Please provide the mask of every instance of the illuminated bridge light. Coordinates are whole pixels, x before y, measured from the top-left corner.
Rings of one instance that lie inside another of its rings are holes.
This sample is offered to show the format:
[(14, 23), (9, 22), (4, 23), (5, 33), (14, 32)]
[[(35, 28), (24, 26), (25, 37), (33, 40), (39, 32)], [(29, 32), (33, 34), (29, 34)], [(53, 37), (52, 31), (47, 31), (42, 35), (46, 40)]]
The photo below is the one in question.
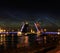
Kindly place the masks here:
[[(0, 34), (23, 34), (20, 32), (0, 32)], [(60, 34), (60, 32), (42, 32), (42, 34)], [(40, 31), (36, 32), (38, 33), (33, 32), (36, 34), (38, 34), (36, 33), (40, 34)], [(28, 34), (28, 33), (27, 32), (27, 34)]]
[(25, 24), (23, 22), (23, 25), (21, 29), (22, 32), (23, 29)]
[(24, 34), (27, 35), (27, 33)]
[(44, 29), (44, 31), (47, 31), (47, 29)]
[(28, 24), (28, 22), (25, 23)]
[(22, 32), (17, 32), (17, 35), (20, 36), (22, 35)]
[(0, 34), (7, 34), (11, 33), (14, 34), (18, 32), (16, 32), (0, 32)]
[(31, 33), (35, 33), (36, 32), (31, 29)]
[(58, 35), (60, 35), (60, 32), (58, 32)]
[(39, 30), (37, 26), (35, 22), (34, 24), (36, 28), (38, 32)]
[(45, 32), (45, 34), (57, 34), (59, 32)]
[(13, 33), (14, 34), (18, 32), (7, 32), (9, 33)]

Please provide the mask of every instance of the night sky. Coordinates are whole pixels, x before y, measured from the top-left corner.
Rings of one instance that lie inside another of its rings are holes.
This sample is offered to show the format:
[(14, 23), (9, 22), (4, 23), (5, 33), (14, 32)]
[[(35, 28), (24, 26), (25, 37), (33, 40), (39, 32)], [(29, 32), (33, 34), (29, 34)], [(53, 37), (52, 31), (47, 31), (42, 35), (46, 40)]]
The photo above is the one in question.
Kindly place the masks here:
[(26, 0), (20, 1), (16, 0), (18, 1), (1, 1), (0, 4), (0, 25), (14, 25), (14, 26), (19, 24), (19, 26), (21, 22), (26, 21), (27, 21), (31, 23), (38, 21), (41, 22), (42, 26), (54, 26), (52, 25), (59, 27), (60, 27), (60, 5), (59, 1), (55, 1), (49, 0), (50, 1), (46, 0), (48, 1), (41, 0), (43, 1), (39, 1), (29, 0), (30, 1)]

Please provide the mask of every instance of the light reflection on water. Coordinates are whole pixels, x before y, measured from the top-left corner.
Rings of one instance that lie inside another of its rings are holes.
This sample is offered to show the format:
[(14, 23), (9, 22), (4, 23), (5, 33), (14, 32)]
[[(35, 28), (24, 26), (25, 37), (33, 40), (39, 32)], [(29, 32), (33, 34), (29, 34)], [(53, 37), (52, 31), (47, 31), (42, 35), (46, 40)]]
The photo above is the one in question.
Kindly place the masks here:
[(29, 37), (27, 36), (22, 36), (24, 35), (20, 36), (19, 36), (16, 34), (0, 34), (0, 46), (4, 46), (5, 50), (7, 48), (13, 47), (11, 48), (17, 48), (27, 46), (29, 46)]
[[(16, 48), (25, 47), (26, 45), (26, 47), (30, 46), (34, 46), (35, 43), (36, 45), (38, 41), (38, 44), (44, 45), (42, 44), (49, 42), (47, 43), (51, 42), (52, 43), (58, 41), (58, 36), (56, 35), (50, 35), (46, 36), (48, 35), (44, 36), (44, 41), (43, 38), (43, 34), (42, 36), (38, 38), (36, 34), (28, 34), (27, 36), (23, 35), (22, 36), (18, 36), (16, 32), (16, 34), (0, 34), (0, 50), (2, 48), (6, 49), (11, 48)], [(36, 41), (37, 41), (37, 42), (36, 43)]]

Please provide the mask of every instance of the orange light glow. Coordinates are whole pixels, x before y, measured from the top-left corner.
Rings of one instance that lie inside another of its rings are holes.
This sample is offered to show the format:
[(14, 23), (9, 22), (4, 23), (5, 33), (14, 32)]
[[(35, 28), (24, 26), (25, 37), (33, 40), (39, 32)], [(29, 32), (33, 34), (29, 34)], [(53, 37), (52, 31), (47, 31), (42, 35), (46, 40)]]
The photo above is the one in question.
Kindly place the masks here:
[(22, 35), (22, 32), (17, 32), (17, 35), (20, 36)]

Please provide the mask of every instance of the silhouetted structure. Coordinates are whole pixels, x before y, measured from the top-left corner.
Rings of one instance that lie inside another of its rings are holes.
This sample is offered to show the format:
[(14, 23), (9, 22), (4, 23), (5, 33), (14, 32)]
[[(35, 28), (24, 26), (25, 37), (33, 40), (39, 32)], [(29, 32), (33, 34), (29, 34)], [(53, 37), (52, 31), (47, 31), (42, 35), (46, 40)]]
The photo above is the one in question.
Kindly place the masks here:
[(23, 33), (27, 33), (29, 30), (29, 25), (30, 24), (26, 23), (21, 27), (23, 27), (22, 30)]

